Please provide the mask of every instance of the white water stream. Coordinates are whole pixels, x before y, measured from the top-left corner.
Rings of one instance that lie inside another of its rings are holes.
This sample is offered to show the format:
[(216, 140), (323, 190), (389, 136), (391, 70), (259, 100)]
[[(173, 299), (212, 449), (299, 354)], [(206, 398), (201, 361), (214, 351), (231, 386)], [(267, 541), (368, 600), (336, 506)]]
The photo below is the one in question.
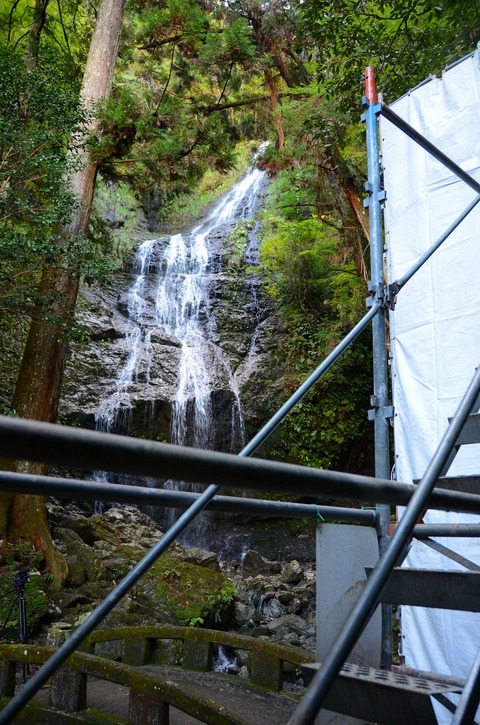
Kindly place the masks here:
[[(188, 233), (144, 241), (137, 250), (135, 261), (136, 277), (126, 296), (128, 323), (126, 343), (127, 354), (116, 381), (115, 389), (102, 403), (96, 412), (96, 428), (103, 431), (115, 431), (120, 421), (127, 424), (132, 405), (131, 392), (140, 380), (146, 386), (150, 386), (150, 370), (152, 359), (151, 330), (160, 328), (179, 346), (179, 357), (177, 390), (172, 404), (171, 443), (202, 448), (213, 448), (215, 440), (215, 424), (212, 394), (219, 385), (219, 377), (229, 385), (231, 401), (229, 451), (238, 452), (245, 442), (245, 432), (239, 393), (239, 382), (247, 373), (256, 345), (256, 324), (252, 325), (250, 351), (236, 376), (228, 357), (218, 344), (215, 334), (215, 313), (211, 292), (216, 276), (221, 270), (221, 255), (218, 240), (226, 235), (239, 220), (251, 218), (260, 205), (262, 192), (266, 183), (266, 173), (253, 167), (222, 197), (202, 222)], [(249, 235), (245, 258), (246, 263), (251, 266), (258, 264), (257, 227)], [(253, 277), (247, 284), (254, 314), (258, 316), (257, 288), (258, 280)], [(157, 275), (152, 318), (151, 290), (152, 272)], [(177, 487), (178, 483), (166, 482), (167, 487)], [(104, 480), (100, 473), (96, 480)]]

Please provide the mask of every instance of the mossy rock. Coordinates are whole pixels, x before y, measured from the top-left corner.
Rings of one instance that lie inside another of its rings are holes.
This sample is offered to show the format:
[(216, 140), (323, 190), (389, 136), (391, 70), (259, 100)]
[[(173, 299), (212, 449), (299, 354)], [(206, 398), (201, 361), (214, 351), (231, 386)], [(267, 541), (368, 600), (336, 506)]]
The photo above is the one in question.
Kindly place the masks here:
[(55, 540), (61, 552), (65, 555), (69, 570), (69, 574), (67, 582), (72, 586), (78, 586), (82, 584), (86, 581), (96, 581), (102, 578), (105, 574), (105, 568), (99, 558), (96, 557), (91, 547), (87, 546), (76, 532), (65, 528), (57, 527), (55, 530)]
[(187, 626), (203, 625), (211, 627), (220, 626), (226, 622), (230, 614), (236, 592), (235, 587), (231, 581), (218, 571), (185, 561), (174, 555), (165, 554), (149, 571), (144, 578), (146, 582), (142, 588), (145, 595), (148, 587), (152, 598), (162, 601), (167, 610), (171, 613), (176, 624)]

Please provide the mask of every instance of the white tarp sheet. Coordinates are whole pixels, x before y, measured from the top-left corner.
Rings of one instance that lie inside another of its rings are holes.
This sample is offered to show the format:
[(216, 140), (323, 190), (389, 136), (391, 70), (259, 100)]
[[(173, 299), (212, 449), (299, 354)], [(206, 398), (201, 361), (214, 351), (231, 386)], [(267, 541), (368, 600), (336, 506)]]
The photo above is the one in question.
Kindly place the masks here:
[[(398, 481), (410, 482), (421, 477), (480, 360), (480, 204), (398, 295), (397, 306), (391, 316), (391, 338), (394, 410), (395, 466)], [(476, 195), (474, 191), (392, 124), (381, 119), (381, 141), (387, 198), (385, 213), (388, 279), (390, 283), (402, 276), (425, 250), (431, 246)], [(480, 181), (480, 79), (479, 56), (475, 53), (444, 73), (441, 79), (433, 78), (390, 106), (394, 111), (476, 179)], [(466, 676), (480, 642), (480, 614), (402, 607), (402, 640), (406, 664), (424, 670)], [(417, 568), (463, 569), (462, 567), (419, 542), (414, 542), (405, 565)], [(448, 473), (454, 475), (480, 474), (480, 445), (463, 446)], [(437, 539), (480, 565), (480, 539)], [(479, 522), (480, 517), (432, 511), (426, 513), (425, 522)], [(450, 723), (452, 716), (442, 707), (436, 711), (440, 722)]]

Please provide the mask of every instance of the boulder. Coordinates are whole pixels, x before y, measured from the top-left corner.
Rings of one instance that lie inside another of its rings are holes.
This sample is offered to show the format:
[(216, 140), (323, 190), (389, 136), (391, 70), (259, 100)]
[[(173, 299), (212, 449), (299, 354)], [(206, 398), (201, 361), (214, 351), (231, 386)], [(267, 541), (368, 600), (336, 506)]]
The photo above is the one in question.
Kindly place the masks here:
[(220, 569), (219, 562), (217, 556), (214, 552), (208, 552), (195, 546), (190, 548), (186, 549), (183, 556), (184, 560), (196, 564), (200, 566), (218, 570)]
[(84, 542), (90, 546), (103, 542), (113, 545), (116, 549), (120, 544), (132, 544), (138, 548), (146, 550), (152, 547), (162, 537), (162, 532), (152, 519), (133, 506), (121, 506), (112, 508), (101, 514), (95, 514), (89, 517), (78, 517), (70, 522), (70, 526), (81, 538)]
[(236, 623), (241, 626), (251, 621), (255, 613), (255, 609), (240, 602), (236, 601), (234, 604), (234, 614)]
[(302, 618), (294, 614), (288, 614), (290, 615), (285, 615), (273, 620), (267, 625), (270, 633), (274, 634), (283, 630), (286, 633), (293, 632), (299, 636), (304, 635), (311, 636), (315, 634), (315, 628), (310, 625)]
[(279, 573), (281, 570), (281, 566), (279, 562), (270, 561), (266, 559), (257, 552), (253, 550), (248, 550), (245, 555), (243, 562), (243, 570), (246, 572), (255, 574), (274, 573)]
[(262, 611), (264, 618), (276, 618), (280, 617), (284, 614), (284, 610), (276, 597), (272, 596), (265, 600), (264, 605), (263, 603)]
[(91, 548), (85, 544), (78, 534), (73, 530), (57, 527), (54, 532), (55, 542), (61, 552), (65, 555), (69, 571), (67, 582), (70, 586), (78, 586), (82, 584), (86, 581), (95, 581), (100, 579), (105, 575), (106, 571), (102, 563), (95, 555)]
[(283, 581), (289, 584), (297, 584), (304, 578), (304, 574), (302, 570), (298, 561), (294, 560), (285, 565), (282, 575)]

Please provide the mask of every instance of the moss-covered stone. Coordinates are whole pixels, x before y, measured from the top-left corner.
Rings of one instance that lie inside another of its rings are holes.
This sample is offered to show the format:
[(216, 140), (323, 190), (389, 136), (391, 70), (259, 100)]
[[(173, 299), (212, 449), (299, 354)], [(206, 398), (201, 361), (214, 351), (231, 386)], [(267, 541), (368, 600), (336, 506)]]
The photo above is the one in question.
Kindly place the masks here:
[(169, 610), (173, 613), (176, 623), (183, 625), (220, 625), (228, 616), (236, 591), (232, 582), (219, 572), (212, 569), (198, 566), (189, 562), (184, 561), (178, 557), (166, 554), (151, 568), (145, 578), (153, 587), (152, 592), (156, 597), (164, 601)]
[(103, 577), (105, 573), (105, 569), (102, 563), (95, 555), (91, 548), (85, 544), (77, 533), (69, 529), (58, 527), (55, 530), (55, 540), (60, 550), (65, 555), (69, 570), (69, 575), (66, 583), (72, 586), (77, 586), (87, 581), (96, 581)]

